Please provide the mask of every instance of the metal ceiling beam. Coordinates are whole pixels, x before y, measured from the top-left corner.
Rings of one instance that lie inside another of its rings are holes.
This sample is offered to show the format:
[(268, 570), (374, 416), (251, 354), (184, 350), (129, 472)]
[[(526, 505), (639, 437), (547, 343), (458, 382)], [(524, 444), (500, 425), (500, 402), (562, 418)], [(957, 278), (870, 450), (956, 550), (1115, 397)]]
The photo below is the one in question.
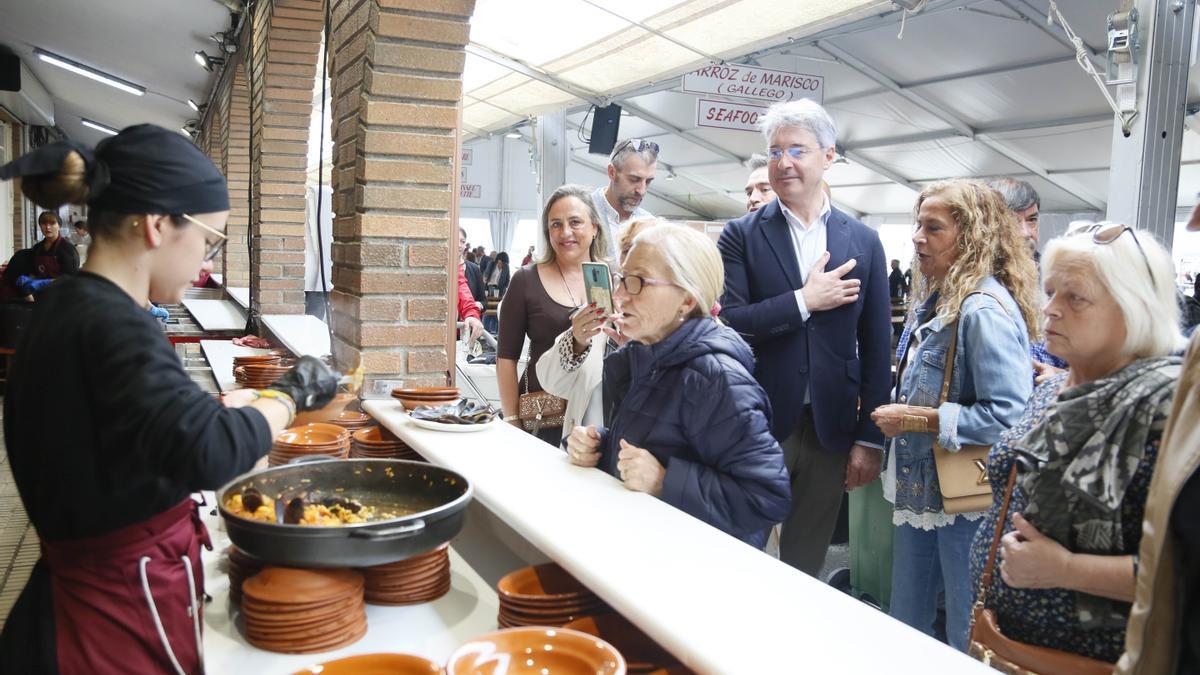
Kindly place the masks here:
[(845, 64), (893, 91), (905, 99), (939, 118), (964, 136), (980, 141), (992, 150), (1021, 167), (1036, 174), (1061, 189), (1100, 210), (1105, 210), (1105, 202), (1080, 181), (1061, 175), (1055, 176), (1040, 168), (1031, 156), (1004, 140), (993, 135), (979, 134), (963, 120), (945, 111), (939, 106), (923, 96), (912, 91), (898, 88), (895, 82), (875, 68), (835, 46), (827, 43), (822, 43), (818, 46), (831, 55), (842, 60)]
[(597, 93), (565, 81), (540, 69), (513, 58), (499, 53), (487, 47), (471, 42), (464, 48), (469, 53), (571, 94), (593, 105), (600, 107), (607, 105), (607, 100)]
[(920, 185), (892, 170), (872, 160), (852, 151), (846, 151), (841, 154), (852, 162), (860, 165), (891, 180), (896, 183), (915, 191), (918, 192), (923, 188)]
[[(997, 0), (1002, 4), (1017, 14), (1033, 27), (1041, 31), (1068, 49), (1074, 55), (1075, 47), (1059, 27), (1052, 28), (1048, 26), (1046, 21), (1047, 13), (1033, 6), (1025, 0)], [(1085, 42), (1083, 46), (1095, 64), (1103, 69), (1103, 64), (1096, 61), (1100, 56), (1100, 51), (1093, 48)]]
[(818, 42), (815, 46), (848, 67), (873, 80), (888, 90), (939, 119), (955, 130), (961, 135), (970, 138), (974, 136), (974, 130), (963, 120), (946, 112), (944, 108), (913, 92), (902, 87), (896, 81), (842, 48), (827, 42)]
[[(659, 199), (672, 204), (686, 211), (702, 217), (707, 220), (716, 220), (717, 218), (710, 212), (695, 205), (690, 205), (655, 189), (648, 189), (647, 193)], [(606, 174), (606, 167), (597, 164), (586, 160), (573, 153), (570, 153), (570, 158), (573, 162), (603, 174)]]
[[(998, 134), (1029, 130), (1047, 129), (1072, 125), (1113, 121), (1112, 112), (1043, 120), (1035, 120), (974, 129), (976, 134)], [(849, 150), (860, 150), (961, 137), (954, 129), (943, 129), (904, 135), (900, 135), (845, 143), (845, 148)]]
[(959, 80), (998, 74), (1003, 74), (1015, 71), (1065, 63), (1076, 61), (1073, 55), (1060, 55), (1015, 63), (1002, 64), (922, 79), (909, 81), (901, 84), (902, 88), (912, 88), (926, 86)]

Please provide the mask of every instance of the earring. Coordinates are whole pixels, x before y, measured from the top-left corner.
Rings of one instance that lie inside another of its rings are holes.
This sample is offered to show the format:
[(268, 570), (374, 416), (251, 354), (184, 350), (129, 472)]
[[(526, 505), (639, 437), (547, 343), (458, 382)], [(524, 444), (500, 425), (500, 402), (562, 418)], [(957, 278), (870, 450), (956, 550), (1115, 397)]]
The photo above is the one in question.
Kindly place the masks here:
[(134, 220), (132, 224), (133, 227), (136, 228), (139, 226), (139, 221), (135, 220)]

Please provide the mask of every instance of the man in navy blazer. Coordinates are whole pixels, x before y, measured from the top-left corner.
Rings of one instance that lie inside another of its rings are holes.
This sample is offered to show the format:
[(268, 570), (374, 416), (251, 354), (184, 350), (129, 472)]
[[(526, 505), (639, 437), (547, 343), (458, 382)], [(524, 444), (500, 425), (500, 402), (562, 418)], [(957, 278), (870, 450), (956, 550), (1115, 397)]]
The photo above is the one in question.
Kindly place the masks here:
[(890, 304), (885, 255), (877, 232), (833, 207), (821, 187), (823, 175), (835, 157), (836, 127), (824, 109), (813, 101), (802, 100), (773, 105), (761, 122), (768, 145), (769, 179), (777, 198), (725, 226), (719, 240), (726, 278), (721, 317), (753, 347), (756, 357), (755, 377), (767, 393), (773, 409), (772, 431), (783, 447), (792, 485), (793, 508), (780, 533), (780, 559), (814, 576), (819, 573), (834, 530), (843, 492), (869, 483), (879, 475), (884, 437), (869, 417), (870, 412), (886, 402), (890, 388)]

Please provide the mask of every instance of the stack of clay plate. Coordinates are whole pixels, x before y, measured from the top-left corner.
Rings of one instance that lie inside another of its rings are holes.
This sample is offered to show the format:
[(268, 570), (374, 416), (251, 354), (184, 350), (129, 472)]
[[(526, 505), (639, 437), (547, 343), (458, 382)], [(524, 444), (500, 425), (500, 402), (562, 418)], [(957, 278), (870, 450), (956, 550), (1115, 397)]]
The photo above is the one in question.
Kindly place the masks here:
[(459, 390), (454, 387), (412, 387), (410, 388), (396, 388), (391, 393), (392, 397), (400, 401), (405, 408), (410, 411), (422, 406), (440, 406), (454, 403), (459, 400)]
[(592, 635), (612, 645), (625, 657), (628, 673), (643, 673), (660, 675), (664, 673), (681, 674), (692, 673), (674, 657), (643, 632), (621, 615), (613, 613), (580, 618), (566, 624), (565, 628), (578, 631)]
[(352, 410), (342, 410), (338, 416), (326, 420), (328, 423), (338, 425), (352, 432), (369, 427), (374, 423), (373, 418), (369, 415), (360, 411)]
[(367, 633), (367, 625), (363, 595), (364, 582), (361, 573), (346, 569), (309, 570), (269, 567), (243, 582), (242, 611), (246, 638), (251, 644), (269, 651), (289, 653), (310, 653), (331, 651), (356, 642)]
[(242, 586), (245, 580), (257, 574), (264, 568), (264, 564), (242, 552), (234, 546), (229, 546), (228, 554), (229, 599), (232, 604), (239, 605), (242, 597)]
[(296, 458), (317, 455), (323, 455), (345, 459), (349, 456), (350, 442), (350, 432), (337, 425), (321, 423), (312, 423), (287, 429), (276, 438), (269, 455), (268, 464), (273, 467), (283, 465)]
[(289, 366), (283, 365), (277, 360), (272, 362), (248, 363), (244, 365), (235, 365), (234, 370), (235, 381), (242, 387), (254, 389), (263, 389), (277, 380), (289, 370)]
[(398, 459), (418, 461), (424, 461), (422, 457), (402, 440), (383, 433), (380, 427), (370, 427), (352, 432), (350, 459)]
[(578, 618), (605, 613), (611, 611), (603, 601), (554, 562), (520, 569), (505, 576), (498, 583), (499, 610), (498, 623), (501, 628), (524, 626), (542, 626), (561, 627)]
[(434, 550), (401, 561), (361, 569), (365, 579), (365, 597), (367, 603), (382, 605), (405, 605), (429, 602), (441, 597), (449, 591), (451, 580), (448, 544), (443, 544)]

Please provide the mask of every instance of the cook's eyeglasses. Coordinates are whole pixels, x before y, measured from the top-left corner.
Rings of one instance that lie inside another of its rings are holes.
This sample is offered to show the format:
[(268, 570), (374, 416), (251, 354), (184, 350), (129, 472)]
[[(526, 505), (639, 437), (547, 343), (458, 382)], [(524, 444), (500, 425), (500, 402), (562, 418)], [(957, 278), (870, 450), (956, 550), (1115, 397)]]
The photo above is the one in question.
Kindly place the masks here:
[(781, 159), (784, 153), (788, 154), (792, 159), (800, 159), (813, 151), (811, 149), (803, 146), (794, 146), (784, 149), (774, 148), (768, 149), (767, 154), (769, 160), (774, 161)]
[(631, 296), (635, 296), (640, 294), (645, 286), (678, 286), (674, 282), (663, 280), (643, 277), (636, 275), (626, 275), (619, 273), (613, 273), (614, 288), (621, 287)]
[(639, 152), (649, 151), (657, 157), (660, 149), (659, 145), (653, 141), (637, 138), (631, 138), (621, 142), (613, 151), (612, 157), (616, 157), (627, 147), (631, 148), (635, 152)]
[(218, 237), (218, 241), (214, 243), (208, 244), (208, 248), (203, 259), (203, 263), (211, 261), (221, 252), (227, 241), (227, 235), (216, 230), (190, 215), (184, 213), (180, 215), (188, 221), (206, 231)]
[(1083, 231), (1092, 233), (1092, 242), (1099, 245), (1111, 244), (1128, 230), (1140, 253), (1153, 286), (1157, 293), (1158, 287), (1147, 255), (1136, 235), (1135, 230), (1127, 225), (1101, 222), (1083, 229)]

